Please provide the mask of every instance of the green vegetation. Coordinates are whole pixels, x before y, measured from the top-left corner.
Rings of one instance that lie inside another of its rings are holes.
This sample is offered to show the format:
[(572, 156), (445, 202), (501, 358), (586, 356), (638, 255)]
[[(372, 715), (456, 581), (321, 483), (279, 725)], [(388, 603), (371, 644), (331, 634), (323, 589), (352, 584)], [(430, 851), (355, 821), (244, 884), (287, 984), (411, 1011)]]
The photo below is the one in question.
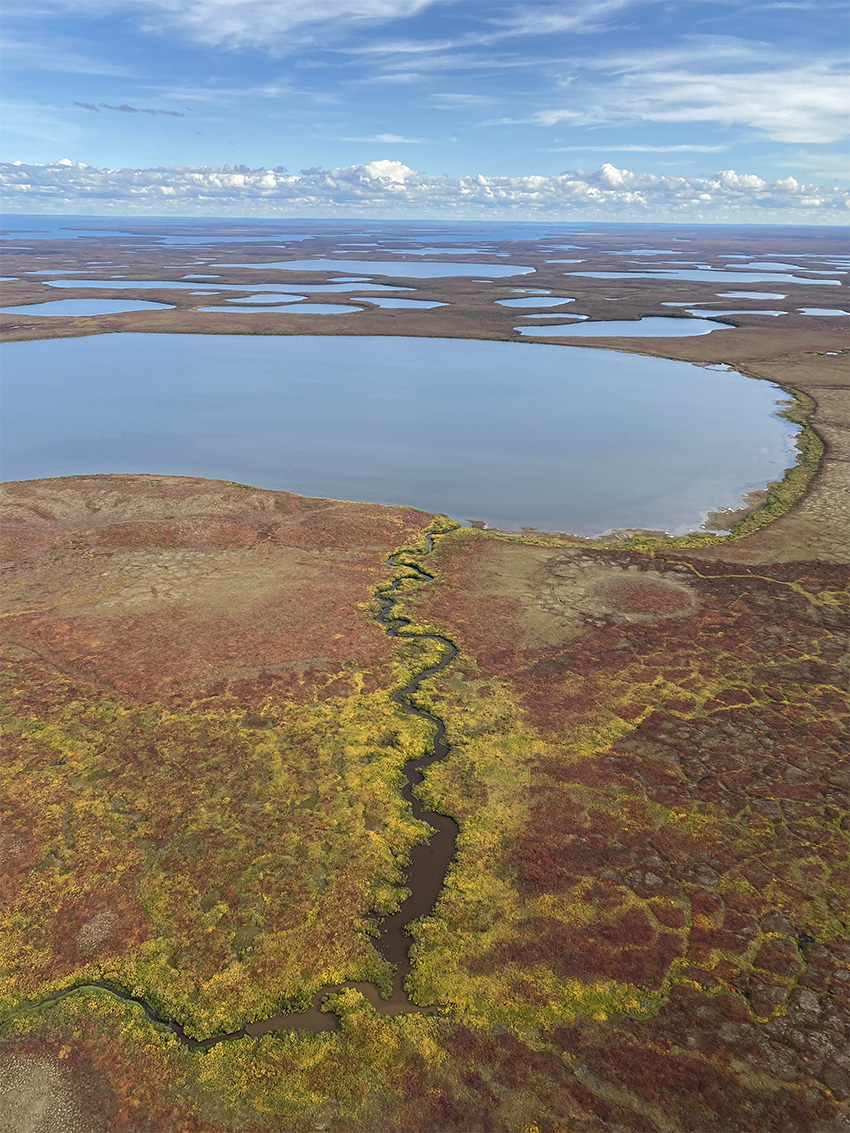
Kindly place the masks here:
[(824, 452), (824, 443), (807, 421), (814, 404), (811, 398), (797, 391), (785, 389), (793, 403), (780, 412), (780, 416), (802, 427), (797, 438), (798, 456), (796, 463), (784, 472), (782, 480), (770, 485), (767, 490), (767, 500), (762, 508), (736, 523), (730, 533), (731, 538), (741, 538), (762, 528), (789, 509), (802, 498), (819, 468)]
[[(502, 1129), (524, 1133), (590, 1133), (599, 1128), (647, 1129), (692, 1109), (696, 1081), (717, 1127), (764, 1133), (789, 1120), (814, 1129), (841, 1110), (839, 1049), (820, 1056), (818, 1076), (807, 1067), (833, 1031), (819, 1029), (793, 1075), (766, 1062), (748, 1070), (763, 1038), (794, 1051), (802, 1011), (829, 1021), (837, 1010), (836, 960), (846, 935), (847, 886), (843, 794), (834, 766), (847, 711), (839, 672), (846, 597), (842, 570), (816, 563), (761, 567), (757, 575), (701, 560), (680, 541), (654, 542), (651, 556), (632, 547), (542, 546), (441, 524), (433, 554), (423, 533), (380, 569), (343, 592), (363, 626), (373, 625), (392, 586), (398, 630), (370, 666), (335, 656), (298, 684), (227, 683), (169, 701), (101, 692), (31, 651), (15, 654), (5, 704), (9, 871), (5, 913), (4, 1041), (12, 1066), (47, 1058), (81, 1110), (115, 1131), (155, 1128), (186, 1133)], [(414, 794), (460, 825), (456, 851), (435, 910), (411, 924), (410, 1007), (388, 1016), (344, 981), (364, 981), (389, 994), (394, 970), (375, 947), (381, 920), (400, 906), (409, 851), (432, 834), (402, 798), (403, 764), (430, 743), (432, 727), (392, 699), (445, 653), (435, 634), (457, 646), (455, 661), (412, 693), (414, 705), (444, 722), (451, 752), (428, 768)], [(304, 1010), (320, 989), (340, 1029), (317, 1034), (291, 1030), (192, 1049), (133, 1002), (89, 985), (48, 1003), (45, 997), (97, 980), (111, 981), (196, 1038), (226, 1034), (281, 1011)], [(57, 619), (50, 642), (81, 641), (83, 630)]]

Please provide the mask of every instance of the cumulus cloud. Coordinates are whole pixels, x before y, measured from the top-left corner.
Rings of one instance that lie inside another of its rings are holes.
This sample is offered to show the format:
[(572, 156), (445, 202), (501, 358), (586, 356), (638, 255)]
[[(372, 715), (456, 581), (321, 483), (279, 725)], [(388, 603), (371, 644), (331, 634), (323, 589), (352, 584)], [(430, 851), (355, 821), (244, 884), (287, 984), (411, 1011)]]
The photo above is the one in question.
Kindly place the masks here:
[(67, 160), (37, 165), (17, 162), (0, 166), (0, 186), (11, 211), (60, 211), (201, 215), (375, 216), (384, 217), (574, 219), (836, 223), (847, 217), (850, 193), (831, 185), (804, 185), (789, 177), (770, 182), (754, 174), (726, 170), (702, 177), (635, 173), (606, 163), (594, 171), (572, 170), (556, 175), (442, 177), (420, 172), (398, 161), (383, 159), (341, 168), (311, 168), (294, 174), (282, 170), (221, 167), (165, 167), (150, 169), (100, 169)]

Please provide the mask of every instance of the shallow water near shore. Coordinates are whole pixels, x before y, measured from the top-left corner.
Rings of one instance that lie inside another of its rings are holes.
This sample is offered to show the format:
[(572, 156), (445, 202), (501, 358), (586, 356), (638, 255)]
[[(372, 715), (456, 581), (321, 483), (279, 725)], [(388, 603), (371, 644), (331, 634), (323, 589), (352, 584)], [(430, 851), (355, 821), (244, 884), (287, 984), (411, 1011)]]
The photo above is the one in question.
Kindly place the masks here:
[(509, 529), (525, 526), (590, 535), (612, 528), (641, 527), (681, 532), (698, 527), (708, 510), (739, 507), (743, 494), (777, 479), (792, 462), (795, 427), (775, 416), (780, 389), (733, 372), (710, 371), (689, 363), (575, 347), (525, 343), (390, 337), (115, 334), (10, 343), (1, 348), (5, 384), (3, 477), (16, 479), (113, 472), (179, 474), (229, 480), (309, 495), (415, 506)]

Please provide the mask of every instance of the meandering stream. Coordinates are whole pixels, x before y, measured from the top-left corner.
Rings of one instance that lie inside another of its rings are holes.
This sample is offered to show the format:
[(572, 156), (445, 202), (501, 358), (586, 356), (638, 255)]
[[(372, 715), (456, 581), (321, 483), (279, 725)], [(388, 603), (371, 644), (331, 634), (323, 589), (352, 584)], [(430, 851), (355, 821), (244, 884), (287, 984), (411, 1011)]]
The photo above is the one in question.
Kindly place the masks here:
[(427, 809), (412, 791), (423, 778), (423, 770), (449, 753), (445, 724), (436, 716), (414, 705), (411, 700), (422, 683), (450, 665), (458, 653), (452, 641), (439, 635), (410, 629), (411, 620), (395, 610), (399, 588), (411, 580), (424, 584), (434, 578), (415, 561), (433, 550), (435, 534), (426, 534), (427, 551), (400, 550), (389, 557), (386, 565), (401, 570), (392, 582), (380, 585), (374, 593), (380, 609), (374, 618), (390, 637), (411, 637), (440, 644), (440, 660), (416, 673), (405, 687), (393, 693), (390, 698), (406, 713), (419, 717), (435, 729), (424, 753), (409, 759), (403, 767), (407, 782), (400, 793), (411, 806), (415, 818), (426, 822), (437, 831), (428, 842), (414, 846), (404, 882), (411, 892), (396, 912), (383, 920), (377, 946), (382, 957), (396, 965), (390, 998), (381, 998), (374, 984), (350, 981), (318, 990), (307, 1012), (277, 1013), (232, 1032), (217, 1034), (200, 1040), (187, 1033), (182, 1024), (161, 1015), (146, 998), (132, 995), (110, 981), (100, 980), (79, 983), (24, 1006), (7, 1016), (0, 1024), (83, 991), (99, 989), (120, 1000), (140, 1006), (152, 1022), (171, 1031), (184, 1046), (194, 1050), (207, 1050), (221, 1043), (281, 1031), (299, 1029), (315, 1033), (339, 1029), (337, 1016), (321, 1009), (324, 997), (348, 987), (359, 990), (380, 1013), (387, 1015), (429, 1011), (409, 1001), (402, 982), (411, 969), (408, 954), (410, 940), (404, 931), (407, 924), (433, 910), (454, 852), (458, 828), (452, 818)]

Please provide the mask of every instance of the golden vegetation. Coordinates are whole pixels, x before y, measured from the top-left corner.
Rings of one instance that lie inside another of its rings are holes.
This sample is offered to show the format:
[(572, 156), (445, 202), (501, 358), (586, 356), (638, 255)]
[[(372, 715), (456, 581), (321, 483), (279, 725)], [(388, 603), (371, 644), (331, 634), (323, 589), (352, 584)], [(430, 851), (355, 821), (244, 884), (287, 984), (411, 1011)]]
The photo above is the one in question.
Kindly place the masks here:
[[(354, 573), (347, 607), (363, 627), (361, 664), (334, 655), (298, 682), (264, 684), (260, 675), (204, 685), (204, 696), (134, 697), (92, 687), (79, 672), (75, 622), (51, 625), (52, 665), (22, 643), (12, 650), (6, 720), (8, 785), (5, 1027), (12, 1058), (49, 1058), (67, 1074), (79, 1106), (114, 1130), (516, 1130), (557, 1133), (664, 1128), (665, 1115), (691, 1113), (696, 1082), (715, 1125), (754, 1133), (833, 1120), (844, 1104), (834, 1019), (840, 1005), (835, 959), (846, 929), (846, 840), (837, 756), (846, 706), (839, 674), (846, 588), (842, 570), (814, 563), (761, 567), (758, 574), (698, 558), (698, 548), (656, 545), (652, 558), (630, 548), (542, 548), (466, 531), (441, 537), (426, 560), (422, 518), (393, 569), (383, 564), (394, 538)], [(140, 998), (196, 1038), (225, 1034), (281, 1010), (304, 1010), (317, 990), (359, 979), (388, 992), (393, 970), (374, 947), (378, 925), (405, 896), (402, 871), (412, 846), (431, 834), (401, 798), (402, 765), (429, 743), (430, 727), (391, 698), (443, 654), (430, 632), (452, 640), (460, 651), (452, 666), (422, 684), (412, 701), (445, 722), (451, 751), (414, 790), (429, 808), (454, 816), (460, 828), (456, 854), (434, 913), (411, 925), (410, 998), (430, 1013), (381, 1014), (353, 987), (330, 993), (323, 1006), (339, 1020), (338, 1031), (241, 1037), (195, 1051), (133, 1004), (91, 985), (48, 1003), (44, 997), (101, 979)], [(574, 560), (591, 581), (565, 635), (526, 632), (554, 614), (531, 584), (496, 592), (491, 559), (506, 548), (522, 578), (564, 577)], [(368, 645), (380, 594), (394, 577), (397, 610), (410, 620), (401, 636)], [(813, 1045), (794, 1047), (803, 1017)], [(293, 525), (287, 539), (308, 543), (305, 526)], [(416, 562), (435, 579), (417, 582)]]

